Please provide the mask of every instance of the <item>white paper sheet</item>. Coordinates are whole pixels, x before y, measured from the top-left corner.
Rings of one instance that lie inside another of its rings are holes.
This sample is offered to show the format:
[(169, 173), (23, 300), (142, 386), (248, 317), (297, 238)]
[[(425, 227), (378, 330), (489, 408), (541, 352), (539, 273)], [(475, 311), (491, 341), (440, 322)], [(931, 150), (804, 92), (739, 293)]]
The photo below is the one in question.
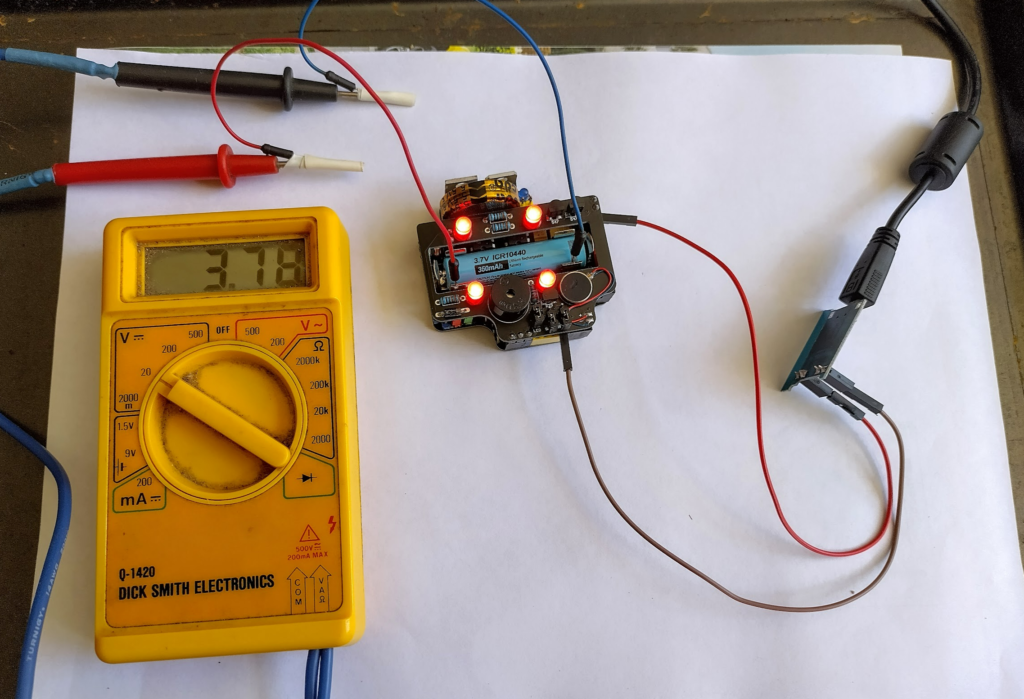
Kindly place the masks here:
[[(1015, 697), (1024, 692), (1024, 590), (980, 263), (966, 174), (948, 191), (926, 197), (903, 224), (900, 251), (879, 305), (864, 313), (836, 366), (883, 402), (903, 429), (909, 452), (904, 531), (895, 565), (882, 586), (852, 606), (819, 615), (785, 615), (738, 606), (662, 557), (626, 528), (604, 500), (588, 467), (566, 394), (557, 345), (502, 354), (484, 330), (439, 334), (430, 327), (414, 229), (425, 217), (393, 133), (374, 105), (297, 105), (292, 112), (225, 99), (224, 110), (242, 136), (324, 156), (366, 160), (364, 174), (288, 174), (240, 181), (233, 190), (193, 183), (76, 187), (69, 189), (48, 443), (70, 472), (76, 496), (72, 530), (44, 630), (37, 682), (38, 697), (299, 697), (304, 657), (301, 653), (105, 666), (92, 653), (101, 230), (111, 217), (323, 204), (337, 210), (352, 239), (367, 615), (364, 640), (336, 653), (334, 697)], [(606, 212), (634, 213), (690, 236), (728, 261), (746, 286), (760, 331), (769, 457), (780, 496), (795, 528), (820, 546), (849, 547), (872, 534), (882, 511), (878, 457), (865, 430), (807, 391), (777, 392), (822, 308), (832, 308), (849, 269), (871, 234), (908, 190), (904, 169), (937, 118), (954, 107), (950, 65), (938, 60), (879, 56), (735, 57), (625, 53), (553, 58), (565, 105), (577, 192), (598, 195)], [(848, 594), (873, 577), (884, 551), (838, 561), (811, 555), (788, 538), (775, 517), (757, 462), (748, 339), (738, 298), (722, 271), (686, 247), (648, 229), (609, 229), (619, 286), (590, 337), (573, 345), (577, 391), (599, 461), (619, 502), (658, 539), (740, 593), (787, 604), (818, 603)], [(447, 178), (516, 169), (538, 200), (566, 197), (554, 106), (541, 67), (529, 57), (460, 54), (354, 53), (351, 60), (376, 87), (417, 92), (417, 107), (397, 112), (433, 202)], [(159, 94), (77, 79), (71, 160), (212, 152), (227, 139), (205, 97)], [(217, 57), (81, 51), (86, 58), (212, 66)], [(305, 71), (296, 55), (233, 58), (236, 68)]]

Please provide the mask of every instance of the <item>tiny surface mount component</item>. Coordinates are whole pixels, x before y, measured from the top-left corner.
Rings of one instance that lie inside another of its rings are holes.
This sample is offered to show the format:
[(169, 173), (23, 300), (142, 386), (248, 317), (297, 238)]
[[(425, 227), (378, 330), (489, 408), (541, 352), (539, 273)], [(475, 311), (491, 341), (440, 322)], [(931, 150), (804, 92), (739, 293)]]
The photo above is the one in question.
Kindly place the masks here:
[(433, 324), (440, 332), (479, 325), (491, 330), (500, 349), (516, 349), (558, 341), (563, 334), (572, 339), (590, 334), (596, 318), (595, 307), (608, 301), (614, 295), (616, 284), (599, 204), (597, 197), (577, 197), (586, 239), (582, 250), (575, 257), (571, 251), (578, 223), (570, 201), (534, 204), (527, 190), (518, 188), (514, 171), (478, 179), (474, 177), (448, 181), (440, 206), (442, 221), (457, 237), (455, 253), (460, 272), (458, 281), (451, 281), (445, 240), (433, 221), (418, 226), (419, 247), (426, 279)]

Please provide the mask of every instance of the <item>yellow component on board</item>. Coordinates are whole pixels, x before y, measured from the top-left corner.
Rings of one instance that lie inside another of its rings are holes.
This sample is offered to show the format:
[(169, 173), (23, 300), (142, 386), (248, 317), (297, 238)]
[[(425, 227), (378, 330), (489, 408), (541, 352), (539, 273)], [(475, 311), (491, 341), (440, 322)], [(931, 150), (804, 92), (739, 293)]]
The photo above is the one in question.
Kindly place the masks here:
[(347, 237), (333, 211), (311, 208), (117, 219), (104, 231), (96, 600), (96, 653), (108, 663), (333, 647), (357, 641), (365, 628), (350, 271)]

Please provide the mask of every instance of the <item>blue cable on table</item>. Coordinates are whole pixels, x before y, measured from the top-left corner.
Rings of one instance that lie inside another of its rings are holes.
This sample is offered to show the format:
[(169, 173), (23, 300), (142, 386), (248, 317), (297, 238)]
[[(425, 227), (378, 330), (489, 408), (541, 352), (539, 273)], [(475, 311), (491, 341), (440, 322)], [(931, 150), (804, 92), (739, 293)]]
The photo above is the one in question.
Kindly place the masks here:
[(29, 623), (23, 640), (15, 699), (31, 699), (40, 637), (49, 600), (69, 530), (72, 506), (70, 481), (61, 464), (36, 440), (7, 416), (0, 413), (0, 428), (11, 436), (42, 462), (52, 475), (56, 483), (58, 498), (57, 512), (53, 531), (29, 614)]

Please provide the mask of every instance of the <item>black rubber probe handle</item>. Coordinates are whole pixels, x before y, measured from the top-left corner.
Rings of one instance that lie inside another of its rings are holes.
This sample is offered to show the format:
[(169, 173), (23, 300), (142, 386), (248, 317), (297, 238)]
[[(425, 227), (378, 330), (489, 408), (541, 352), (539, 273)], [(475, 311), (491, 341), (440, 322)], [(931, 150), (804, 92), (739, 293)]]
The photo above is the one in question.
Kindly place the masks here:
[[(227, 95), (279, 99), (287, 112), (296, 100), (337, 102), (338, 87), (331, 83), (294, 79), (292, 70), (289, 66), (281, 75), (231, 71), (221, 71), (218, 77), (217, 88), (218, 95)], [(214, 71), (209, 69), (118, 62), (115, 83), (122, 86), (191, 93), (209, 93)]]

